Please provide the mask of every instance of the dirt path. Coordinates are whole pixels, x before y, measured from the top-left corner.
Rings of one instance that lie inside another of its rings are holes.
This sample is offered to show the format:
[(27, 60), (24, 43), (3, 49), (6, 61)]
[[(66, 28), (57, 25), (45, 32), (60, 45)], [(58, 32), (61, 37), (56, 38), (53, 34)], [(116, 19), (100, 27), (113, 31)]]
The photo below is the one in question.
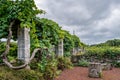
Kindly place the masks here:
[(74, 67), (73, 69), (69, 70), (64, 70), (59, 77), (54, 80), (119, 80), (120, 80), (120, 68), (115, 68), (112, 70), (107, 71), (103, 71), (103, 77), (101, 79), (99, 78), (89, 78), (88, 75), (88, 68), (80, 67)]

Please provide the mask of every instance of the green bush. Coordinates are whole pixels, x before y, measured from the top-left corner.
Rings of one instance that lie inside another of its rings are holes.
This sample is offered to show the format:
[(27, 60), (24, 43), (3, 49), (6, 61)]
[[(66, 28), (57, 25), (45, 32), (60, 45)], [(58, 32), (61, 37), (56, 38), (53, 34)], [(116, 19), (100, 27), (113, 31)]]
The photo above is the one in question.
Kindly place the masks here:
[(87, 67), (88, 67), (89, 63), (87, 60), (82, 59), (78, 61), (78, 66)]
[(92, 55), (93, 56), (97, 57), (97, 59), (107, 59), (105, 58), (110, 59), (112, 60), (118, 58), (116, 57), (120, 55), (120, 48), (118, 47), (89, 47), (87, 48), (86, 49), (85, 54), (82, 54), (89, 57), (89, 59)]
[(64, 55), (64, 57), (71, 57), (73, 55), (69, 52), (65, 52)]
[(52, 80), (59, 75), (59, 71), (60, 72), (57, 67), (57, 60), (51, 60), (53, 61), (49, 60), (48, 63), (45, 68), (46, 68), (44, 75), (45, 77), (44, 76), (45, 80)]
[(71, 58), (65, 57), (59, 57), (58, 60), (58, 69), (62, 70), (67, 69), (73, 68), (72, 67), (73, 65), (70, 59)]
[(113, 62), (114, 67), (119, 67), (120, 69), (120, 62), (114, 61), (116, 62)]
[(43, 79), (42, 75), (43, 77), (42, 73), (38, 72), (39, 71), (29, 70), (23, 69), (19, 70), (15, 70), (9, 69), (9, 68), (4, 66), (0, 66), (0, 80), (46, 80), (44, 79)]
[(22, 78), (22, 80), (44, 80), (43, 77), (42, 73), (32, 70), (26, 70), (22, 69), (24, 70), (14, 71), (13, 75), (19, 77), (17, 78)]
[(57, 67), (57, 60), (55, 59), (48, 59), (45, 65), (41, 63), (38, 63), (38, 67), (40, 72), (42, 73), (45, 80), (52, 80), (59, 75), (60, 72)]
[[(52, 80), (59, 75), (60, 71), (59, 71), (57, 66), (58, 64), (58, 62), (56, 58), (55, 59), (55, 55), (56, 54), (52, 53), (43, 52), (42, 56), (42, 60), (39, 62), (37, 62), (37, 69), (42, 73), (45, 80)], [(48, 56), (46, 55), (51, 54)]]

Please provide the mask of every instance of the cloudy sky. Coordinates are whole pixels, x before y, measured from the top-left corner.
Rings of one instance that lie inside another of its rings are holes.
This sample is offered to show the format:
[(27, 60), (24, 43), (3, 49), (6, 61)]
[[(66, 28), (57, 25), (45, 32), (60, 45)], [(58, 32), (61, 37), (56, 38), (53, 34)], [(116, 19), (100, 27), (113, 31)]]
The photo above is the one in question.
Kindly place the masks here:
[(102, 42), (104, 42), (107, 40), (117, 38), (117, 39), (120, 38), (120, 29), (119, 31), (120, 25), (120, 0), (35, 0), (37, 7), (44, 10), (47, 12), (45, 15), (41, 15), (40, 17), (45, 17), (49, 19), (51, 19), (55, 21), (64, 29), (70, 31), (72, 34), (74, 29), (76, 36), (77, 34), (78, 38), (79, 36), (81, 41), (87, 44), (94, 44)]

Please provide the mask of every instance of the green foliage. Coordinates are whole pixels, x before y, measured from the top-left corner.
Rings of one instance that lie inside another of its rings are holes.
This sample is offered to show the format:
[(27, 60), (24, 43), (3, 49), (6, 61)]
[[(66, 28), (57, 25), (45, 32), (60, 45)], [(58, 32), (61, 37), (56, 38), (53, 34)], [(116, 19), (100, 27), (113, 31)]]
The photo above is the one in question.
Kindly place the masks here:
[[(35, 27), (33, 23), (34, 21), (34, 19), (38, 13), (39, 14), (40, 14), (45, 12), (43, 10), (39, 10), (36, 6), (34, 0), (12, 0), (14, 1), (8, 0), (1, 0), (0, 3), (1, 7), (0, 8), (0, 17), (1, 15), (0, 20), (0, 38), (1, 38), (5, 37), (6, 39), (8, 32), (8, 27), (10, 23), (14, 20), (15, 21), (14, 28), (18, 27), (18, 26), (22, 27), (26, 27), (30, 28), (31, 27)], [(12, 36), (15, 37), (17, 33), (14, 35)]]
[(36, 27), (36, 31), (37, 37), (39, 40), (40, 47), (50, 47), (52, 45), (57, 45), (60, 39), (63, 39), (64, 41), (64, 50), (66, 51), (70, 51), (75, 45), (75, 47), (79, 47), (81, 44), (81, 43), (78, 37), (74, 35), (71, 35), (68, 31), (62, 30), (60, 26), (55, 22), (54, 21), (43, 18), (41, 19), (37, 18), (35, 19)]
[[(17, 56), (17, 44), (14, 42), (13, 41), (10, 45), (10, 52), (8, 54), (8, 58), (10, 62), (13, 62)], [(6, 43), (4, 42), (0, 42), (0, 56), (5, 50)], [(2, 59), (0, 59), (0, 63), (2, 63)]]
[(79, 47), (83, 45), (81, 45), (82, 43), (80, 41), (79, 37), (78, 37), (75, 35), (73, 35), (74, 47)]
[(90, 47), (86, 49), (86, 51), (84, 55), (89, 56), (89, 57), (94, 56), (98, 57), (98, 59), (104, 59), (105, 58), (110, 59), (114, 59), (118, 56), (120, 55), (120, 48), (114, 47)]
[(103, 73), (101, 72), (99, 72), (99, 77), (102, 78), (103, 77)]
[[(14, 76), (17, 76), (23, 78), (23, 80), (38, 80), (43, 79), (42, 76), (42, 74), (36, 71), (32, 70), (18, 70), (20, 71), (15, 72), (17, 71), (14, 72)], [(19, 73), (19, 74), (18, 75), (18, 73)]]
[(120, 62), (115, 61), (113, 62), (112, 62), (114, 66), (120, 68)]
[(0, 66), (0, 73), (1, 71), (0, 76), (0, 80), (44, 80), (42, 76), (42, 73), (41, 73), (37, 71), (31, 70), (21, 69), (23, 70), (19, 70), (15, 71), (17, 70), (12, 70), (4, 66), (2, 66), (4, 67)]
[(67, 31), (65, 31), (64, 44), (64, 50), (67, 52), (71, 51), (74, 46), (73, 36)]
[(91, 45), (91, 46), (95, 46), (99, 47), (106, 46), (115, 47), (119, 47), (120, 45), (120, 39), (112, 39), (114, 40), (109, 40), (103, 43)]
[(57, 58), (56, 60), (54, 54), (51, 54), (51, 57), (47, 57), (46, 54), (43, 54), (42, 57), (42, 62), (41, 60), (38, 64), (37, 62), (38, 66), (38, 70), (42, 73), (45, 80), (52, 80), (59, 75), (60, 71), (59, 71), (57, 66), (58, 64)]
[(77, 65), (80, 66), (84, 67), (88, 67), (89, 63), (87, 60), (82, 59), (80, 60), (79, 60)]
[[(41, 19), (35, 16), (38, 14), (44, 13), (44, 11), (43, 10), (39, 10), (36, 6), (34, 0), (0, 0), (0, 39), (2, 38), (6, 38), (8, 34), (8, 30), (9, 26), (12, 21), (15, 21), (13, 25), (12, 26), (13, 36), (12, 34), (12, 39), (16, 40), (17, 38), (17, 31), (19, 27), (24, 28), (24, 27), (29, 28), (30, 28), (31, 47), (31, 51), (34, 51), (32, 50), (39, 47), (42, 48), (48, 47), (46, 48), (51, 48), (52, 44), (53, 45), (57, 46), (60, 39), (64, 39), (64, 49), (67, 53), (66, 52), (65, 56), (70, 56), (70, 52), (73, 47), (80, 47), (81, 45), (81, 43), (78, 37), (74, 35), (72, 35), (68, 32), (64, 30), (62, 30), (60, 26), (55, 22), (54, 21), (43, 18)], [(62, 70), (67, 68), (71, 68), (72, 64), (69, 58), (63, 57), (56, 59), (54, 54), (49, 52), (43, 51), (41, 59), (41, 61), (34, 63), (30, 64), (30, 67), (31, 65), (33, 69), (38, 70), (39, 70), (39, 72), (33, 71), (19, 70), (21, 71), (13, 71), (6, 69), (9, 70), (4, 72), (6, 73), (0, 73), (0, 79), (8, 80), (8, 76), (10, 80), (19, 80), (17, 79), (24, 80), (53, 80), (60, 72), (58, 69), (58, 68)], [(10, 62), (14, 62), (17, 56), (17, 44), (15, 43), (11, 43), (10, 47), (10, 51), (8, 55), (6, 56), (8, 57)], [(0, 42), (0, 55), (5, 51), (5, 47), (6, 43), (2, 42)], [(2, 61), (0, 58), (0, 63), (2, 63)], [(8, 74), (4, 74), (7, 73), (8, 71)], [(4, 75), (6, 76), (3, 76)]]
[(120, 39), (113, 39), (115, 40), (110, 40), (106, 41), (106, 45), (111, 46), (120, 46)]
[[(42, 54), (42, 58), (41, 61), (35, 63), (31, 65), (32, 67), (33, 68), (40, 71), (40, 73), (42, 73), (45, 80), (52, 80), (60, 74), (61, 70), (63, 70), (67, 68), (71, 68), (72, 66), (72, 62), (71, 64), (70, 58), (65, 58), (67, 57), (63, 58), (65, 57), (55, 58), (55, 57), (54, 53), (50, 53), (48, 57), (48, 52), (47, 54), (46, 52)], [(36, 66), (38, 67), (35, 67)]]
[(79, 37), (78, 37), (75, 35), (71, 35), (68, 31), (64, 31), (65, 35), (64, 36), (64, 50), (67, 52), (71, 52), (73, 48), (80, 48), (85, 46), (85, 44), (80, 41)]
[(57, 45), (58, 42), (60, 38), (59, 35), (60, 37), (60, 33), (59, 33), (61, 30), (60, 26), (55, 22), (54, 21), (43, 18), (41, 19), (37, 18), (36, 21), (36, 29), (37, 31), (36, 32), (37, 36), (40, 41), (40, 45), (41, 44), (44, 46), (50, 47), (47, 45), (51, 45), (49, 44), (53, 45)]
[(64, 52), (64, 57), (71, 57), (73, 55), (69, 52)]
[(89, 59), (87, 60), (91, 60), (92, 57), (92, 60), (105, 62), (108, 61), (106, 62), (111, 62), (115, 67), (119, 67), (120, 66), (118, 61), (117, 63), (117, 61), (120, 55), (120, 49), (119, 44), (120, 40), (119, 39), (115, 39), (113, 40), (109, 40), (104, 43), (103, 43), (92, 45), (88, 47), (86, 47), (85, 52), (83, 55), (84, 56), (87, 58)]
[(93, 55), (97, 56), (101, 56), (105, 54), (104, 51), (105, 53), (105, 48), (101, 48), (100, 46), (100, 48), (96, 47), (88, 47), (90, 48), (86, 48), (85, 56), (86, 55), (91, 56), (95, 56)]
[[(57, 68), (57, 60), (55, 59), (50, 60), (52, 59), (48, 59), (47, 62), (47, 64), (43, 67), (40, 66), (44, 66), (42, 64), (38, 64), (38, 67), (40, 67), (40, 69), (39, 68), (40, 72), (42, 71), (44, 79), (47, 80), (52, 80), (59, 75), (60, 72)], [(42, 69), (43, 68), (45, 69)]]
[[(43, 48), (48, 47), (46, 48), (51, 48), (52, 45), (57, 45), (60, 39), (64, 39), (65, 42), (64, 49), (69, 52), (74, 46), (78, 47), (80, 43), (79, 39), (77, 36), (73, 36), (68, 32), (64, 30), (62, 30), (60, 26), (55, 22), (54, 21), (43, 18), (41, 19), (35, 16), (38, 14), (44, 13), (44, 11), (38, 9), (35, 4), (34, 0), (0, 0), (0, 39), (3, 38), (7, 38), (9, 25), (13, 21), (15, 21), (13, 25), (12, 26), (12, 33), (13, 31), (12, 39), (16, 40), (17, 38), (17, 31), (19, 27), (24, 28), (24, 27), (29, 28), (30, 28), (31, 48), (31, 52), (34, 48), (38, 47)], [(41, 61), (35, 63), (31, 63), (30, 65), (33, 70), (21, 70), (15, 71), (17, 70), (11, 70), (7, 68), (1, 68), (0, 71), (0, 80), (52, 80), (61, 72), (59, 71), (67, 68), (71, 68), (72, 64), (69, 58), (60, 58), (56, 59), (54, 54), (49, 52), (45, 50), (42, 54)], [(10, 62), (12, 62), (16, 61), (17, 54), (17, 43), (12, 42), (10, 45), (10, 51), (7, 56)], [(5, 48), (6, 43), (4, 42), (0, 42), (0, 55), (4, 52), (6, 47)], [(69, 56), (69, 54), (67, 52), (65, 56)], [(0, 63), (2, 63), (2, 59), (0, 59)], [(37, 71), (34, 70), (39, 70), (39, 72)], [(57, 69), (59, 68), (60, 70)]]
[(67, 69), (73, 68), (72, 67), (73, 65), (70, 59), (71, 58), (65, 57), (59, 57), (58, 60), (58, 69), (62, 70)]

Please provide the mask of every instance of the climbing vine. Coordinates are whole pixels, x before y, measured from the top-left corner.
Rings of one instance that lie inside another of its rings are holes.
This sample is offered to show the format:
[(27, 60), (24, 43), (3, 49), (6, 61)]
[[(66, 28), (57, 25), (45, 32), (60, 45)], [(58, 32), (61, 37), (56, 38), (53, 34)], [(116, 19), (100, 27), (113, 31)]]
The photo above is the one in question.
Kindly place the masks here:
[(38, 18), (36, 21), (36, 31), (37, 29), (36, 33), (42, 48), (43, 46), (47, 47), (50, 47), (52, 45), (57, 45), (59, 40), (60, 39), (64, 37), (64, 35), (63, 31), (59, 25), (55, 22), (54, 21), (43, 18), (41, 19)]
[[(36, 6), (34, 0), (1, 0), (0, 3), (1, 7), (0, 8), (0, 12), (1, 10), (0, 14), (1, 18), (0, 16), (0, 38), (6, 38), (7, 36), (7, 40), (6, 49), (1, 56), (3, 60), (4, 63), (7, 64), (10, 68), (17, 69), (25, 67), (30, 61), (29, 61), (29, 62), (17, 67), (12, 66), (8, 61), (7, 59), (7, 55), (9, 52), (10, 46), (10, 42), (11, 38), (16, 39), (17, 39), (17, 31), (20, 26), (21, 28), (25, 27), (33, 29), (31, 30), (32, 32), (30, 33), (34, 34), (32, 36), (34, 39), (35, 35), (34, 36), (35, 31), (34, 18), (35, 18), (37, 14), (45, 13), (44, 12), (43, 10), (39, 10)], [(39, 47), (38, 49), (34, 49), (33, 54), (31, 56), (30, 60), (33, 58), (34, 58), (35, 54), (39, 49), (40, 51)], [(14, 28), (15, 30), (15, 31), (13, 30)]]
[(0, 0), (0, 6), (1, 4), (0, 11), (0, 40), (1, 38), (5, 38), (7, 39), (6, 48), (5, 52), (0, 56), (3, 58), (3, 62), (4, 62), (11, 68), (17, 69), (20, 68), (25, 67), (30, 61), (29, 62), (24, 64), (21, 66), (15, 67), (10, 64), (7, 59), (7, 54), (9, 53), (10, 45), (10, 39), (17, 40), (17, 34), (18, 28), (30, 28), (30, 33), (31, 45), (31, 49), (33, 50), (30, 52), (34, 54), (31, 54), (30, 60), (34, 58), (36, 52), (41, 50), (41, 48), (51, 48), (52, 45), (57, 45), (60, 39), (64, 39), (65, 43), (65, 45), (64, 46), (66, 51), (70, 51), (73, 47), (79, 46), (80, 42), (79, 38), (76, 36), (71, 35), (70, 33), (66, 31), (61, 29), (61, 26), (60, 26), (55, 22), (54, 21), (43, 18), (42, 19), (36, 16), (37, 14), (41, 14), (46, 12), (38, 9), (35, 4), (34, 0)]
[[(34, 21), (33, 19), (36, 17), (37, 14), (41, 14), (45, 12), (43, 10), (39, 10), (36, 6), (34, 0), (0, 0), (0, 6), (1, 4), (0, 11), (0, 17), (1, 15), (0, 20), (0, 38), (6, 37), (8, 34), (8, 27), (13, 20), (15, 20), (14, 26), (11, 27), (14, 27), (16, 29), (18, 26), (23, 27), (29, 27), (27, 28), (35, 27), (34, 23), (33, 25)], [(14, 33), (13, 37), (17, 36), (15, 34)]]

